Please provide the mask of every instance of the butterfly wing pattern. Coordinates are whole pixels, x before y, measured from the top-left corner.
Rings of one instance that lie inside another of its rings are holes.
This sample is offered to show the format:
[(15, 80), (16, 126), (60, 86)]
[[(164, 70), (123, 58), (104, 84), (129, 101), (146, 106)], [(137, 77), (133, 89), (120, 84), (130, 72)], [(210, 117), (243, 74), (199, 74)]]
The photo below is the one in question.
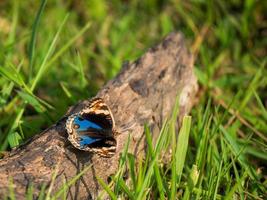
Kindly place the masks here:
[(79, 112), (69, 116), (66, 122), (66, 129), (68, 133), (68, 139), (72, 144), (76, 148), (85, 151), (97, 153), (101, 156), (106, 157), (110, 157), (115, 154), (116, 150), (116, 141), (114, 137), (115, 132), (115, 122), (111, 111), (104, 101), (100, 98), (93, 98), (89, 103), (89, 105)]

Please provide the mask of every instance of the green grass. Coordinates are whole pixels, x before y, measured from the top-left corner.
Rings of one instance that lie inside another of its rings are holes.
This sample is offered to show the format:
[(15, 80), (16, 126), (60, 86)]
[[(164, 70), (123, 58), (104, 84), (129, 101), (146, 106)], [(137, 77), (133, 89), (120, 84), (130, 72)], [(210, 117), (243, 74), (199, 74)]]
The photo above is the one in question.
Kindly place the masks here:
[[(200, 91), (198, 95), (198, 103), (193, 109), (189, 117), (184, 119), (183, 127), (177, 137), (175, 131), (174, 116), (163, 125), (160, 138), (154, 146), (151, 143), (149, 127), (146, 127), (146, 136), (148, 144), (148, 156), (144, 158), (136, 158), (127, 152), (127, 147), (121, 159), (119, 173), (113, 177), (112, 184), (117, 187), (109, 187), (99, 180), (109, 195), (115, 199), (119, 196), (131, 199), (243, 199), (265, 199), (267, 183), (266, 177), (267, 121), (267, 71), (266, 67), (267, 25), (266, 15), (267, 2), (254, 0), (234, 0), (224, 1), (214, 0), (204, 1), (200, 0), (182, 1), (171, 0), (161, 1), (154, 0), (144, 1), (99, 0), (71, 1), (15, 1), (0, 1), (0, 83), (1, 87), (0, 100), (0, 151), (7, 151), (54, 123), (64, 114), (69, 106), (74, 104), (79, 100), (93, 96), (105, 82), (116, 75), (124, 61), (136, 59), (150, 47), (157, 43), (169, 32), (179, 30), (184, 33), (188, 47), (195, 56), (195, 72), (200, 84)], [(165, 164), (160, 157), (170, 144), (172, 161)], [(55, 194), (63, 198), (70, 183), (66, 180), (59, 192)], [(129, 171), (129, 180), (127, 184), (123, 178), (126, 164)], [(43, 191), (40, 199), (53, 198)], [(29, 200), (34, 187), (29, 187), (27, 195)], [(15, 195), (10, 186), (10, 198), (15, 200)]]

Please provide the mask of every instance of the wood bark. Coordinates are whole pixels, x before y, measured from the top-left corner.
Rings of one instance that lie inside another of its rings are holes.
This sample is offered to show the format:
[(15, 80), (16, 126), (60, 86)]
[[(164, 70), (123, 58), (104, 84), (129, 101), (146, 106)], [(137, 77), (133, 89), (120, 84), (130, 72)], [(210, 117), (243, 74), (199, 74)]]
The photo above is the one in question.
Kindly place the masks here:
[[(130, 133), (130, 142), (129, 151), (133, 153), (137, 156), (145, 150), (144, 127), (145, 122), (151, 127), (153, 135), (153, 139), (157, 138), (159, 131), (164, 120), (169, 117), (172, 112), (177, 94), (179, 94), (179, 117), (180, 119), (189, 112), (193, 104), (197, 90), (197, 81), (193, 73), (193, 57), (186, 48), (183, 36), (179, 33), (171, 33), (158, 45), (150, 49), (140, 58), (134, 62), (124, 65), (120, 73), (112, 80), (107, 83), (99, 92), (96, 96), (103, 98), (112, 111), (115, 119), (117, 130), (122, 132), (116, 138), (118, 144), (115, 156), (107, 158), (78, 150), (72, 147), (67, 139), (67, 134), (65, 128), (66, 117), (69, 115), (79, 111), (88, 105), (88, 100), (82, 101), (69, 109), (64, 117), (51, 127), (39, 134), (38, 134), (25, 144), (14, 150), (6, 157), (0, 161), (0, 199), (3, 198), (10, 184), (10, 176), (13, 181), (13, 186), (17, 199), (24, 199), (27, 188), (32, 182), (34, 189), (34, 194), (38, 195), (42, 185), (50, 186), (53, 172), (57, 169), (57, 175), (54, 181), (53, 186), (52, 193), (56, 191), (61, 187), (64, 180), (67, 181), (79, 173), (87, 166), (91, 166), (89, 170), (68, 190), (68, 199), (95, 199), (102, 189), (95, 177), (98, 177), (105, 181), (112, 175), (116, 173), (118, 166), (118, 161), (125, 144)], [(124, 129), (128, 126), (128, 130)]]

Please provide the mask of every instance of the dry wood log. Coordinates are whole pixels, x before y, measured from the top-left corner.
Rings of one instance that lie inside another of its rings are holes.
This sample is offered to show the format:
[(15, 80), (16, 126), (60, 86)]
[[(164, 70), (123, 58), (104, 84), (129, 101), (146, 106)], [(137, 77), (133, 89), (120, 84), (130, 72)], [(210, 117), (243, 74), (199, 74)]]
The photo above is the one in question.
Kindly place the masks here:
[(61, 186), (64, 179), (69, 180), (76, 175), (87, 166), (91, 165), (91, 168), (68, 190), (68, 199), (95, 199), (102, 189), (95, 177), (97, 176), (106, 181), (110, 175), (115, 174), (118, 166), (118, 161), (129, 134), (131, 134), (131, 138), (129, 150), (136, 155), (144, 150), (145, 143), (143, 139), (144, 134), (143, 124), (147, 123), (151, 126), (153, 134), (152, 138), (157, 138), (163, 120), (170, 116), (178, 93), (181, 95), (179, 101), (180, 105), (179, 118), (187, 114), (191, 110), (198, 87), (196, 79), (193, 73), (193, 57), (187, 50), (183, 36), (179, 33), (171, 33), (158, 45), (148, 50), (141, 58), (134, 62), (124, 66), (119, 74), (112, 80), (107, 83), (99, 92), (97, 96), (103, 98), (112, 111), (116, 122), (117, 129), (119, 130), (127, 124), (134, 122), (132, 127), (128, 131), (124, 131), (116, 138), (118, 143), (116, 155), (108, 159), (97, 155), (78, 150), (72, 147), (67, 139), (67, 134), (65, 128), (66, 116), (79, 111), (88, 104), (88, 100), (81, 101), (76, 105), (70, 108), (65, 117), (64, 117), (51, 127), (34, 137), (25, 144), (14, 150), (6, 157), (0, 161), (0, 200), (9, 186), (9, 177), (13, 178), (14, 189), (17, 199), (24, 199), (26, 190), (30, 183), (33, 183), (35, 195), (37, 194), (43, 184), (50, 185), (52, 173), (57, 165), (58, 173), (54, 181), (53, 191), (56, 191)]

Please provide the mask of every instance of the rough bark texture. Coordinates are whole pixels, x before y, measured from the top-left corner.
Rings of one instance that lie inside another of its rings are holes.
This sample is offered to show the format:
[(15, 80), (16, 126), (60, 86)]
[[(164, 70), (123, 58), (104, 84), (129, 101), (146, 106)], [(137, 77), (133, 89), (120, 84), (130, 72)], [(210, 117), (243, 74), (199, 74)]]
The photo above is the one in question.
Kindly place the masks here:
[(9, 183), (9, 177), (13, 177), (14, 190), (18, 199), (24, 199), (26, 190), (30, 183), (33, 183), (36, 194), (43, 184), (50, 185), (52, 173), (57, 166), (58, 172), (54, 182), (53, 191), (56, 191), (62, 184), (62, 180), (69, 180), (80, 172), (87, 166), (91, 165), (91, 167), (75, 185), (71, 187), (68, 193), (68, 199), (95, 199), (102, 189), (99, 185), (96, 176), (106, 180), (110, 175), (115, 174), (118, 166), (118, 160), (129, 135), (127, 134), (131, 134), (131, 138), (129, 150), (136, 155), (144, 151), (144, 139), (143, 126), (145, 122), (151, 126), (153, 134), (153, 138), (157, 138), (160, 129), (163, 121), (171, 114), (177, 94), (180, 93), (180, 108), (179, 119), (189, 112), (193, 104), (194, 97), (197, 90), (197, 82), (193, 72), (193, 57), (188, 51), (185, 46), (183, 36), (179, 33), (173, 33), (168, 36), (158, 45), (148, 50), (141, 58), (134, 62), (124, 66), (119, 74), (105, 85), (97, 95), (98, 97), (102, 97), (112, 110), (116, 123), (117, 130), (121, 130), (130, 124), (130, 129), (126, 131), (122, 131), (120, 135), (116, 138), (118, 143), (116, 155), (111, 158), (104, 158), (74, 149), (67, 140), (67, 134), (64, 126), (65, 124), (66, 116), (79, 111), (88, 104), (88, 100), (83, 101), (70, 108), (66, 115), (58, 122), (17, 149), (12, 151), (10, 155), (0, 161), (0, 199), (7, 190)]

